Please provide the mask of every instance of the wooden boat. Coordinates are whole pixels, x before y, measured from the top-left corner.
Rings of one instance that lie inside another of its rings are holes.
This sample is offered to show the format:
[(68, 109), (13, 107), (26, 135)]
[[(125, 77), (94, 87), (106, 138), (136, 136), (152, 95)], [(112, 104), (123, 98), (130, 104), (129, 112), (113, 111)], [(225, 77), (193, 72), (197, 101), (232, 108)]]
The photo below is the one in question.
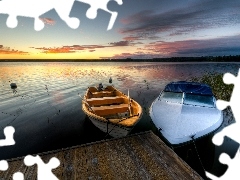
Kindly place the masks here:
[(108, 86), (99, 90), (98, 88), (94, 87), (89, 87), (86, 92), (82, 100), (82, 109), (96, 127), (97, 127), (102, 131), (108, 134), (113, 137), (122, 137), (128, 135), (133, 128), (138, 122), (141, 118), (142, 114), (142, 109), (140, 105), (134, 100), (128, 96), (118, 90), (112, 86)]

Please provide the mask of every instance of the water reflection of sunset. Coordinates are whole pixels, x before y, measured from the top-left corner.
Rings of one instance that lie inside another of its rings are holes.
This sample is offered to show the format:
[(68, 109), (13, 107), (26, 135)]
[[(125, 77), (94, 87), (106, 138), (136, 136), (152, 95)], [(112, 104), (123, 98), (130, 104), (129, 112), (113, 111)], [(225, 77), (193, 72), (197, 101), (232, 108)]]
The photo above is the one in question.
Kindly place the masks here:
[[(57, 87), (61, 83), (56, 83), (58, 82), (67, 80), (71, 83), (75, 84), (79, 84), (88, 82), (89, 84), (93, 83), (97, 83), (103, 81), (107, 83), (109, 78), (112, 77), (115, 82), (117, 81), (121, 82), (127, 79), (130, 73), (131, 72), (123, 71), (117, 64), (112, 64), (108, 65), (103, 63), (96, 63), (94, 64), (89, 62), (87, 63), (0, 63), (0, 70), (1, 84), (5, 85), (12, 81), (24, 86), (43, 85), (47, 83), (55, 84)], [(53, 81), (55, 78), (56, 82)]]
[[(130, 96), (142, 105), (144, 112), (140, 129), (148, 127), (150, 121), (147, 115), (148, 108), (153, 100), (157, 97), (166, 84), (171, 81), (186, 80), (194, 75), (201, 74), (208, 72), (224, 72), (228, 71), (233, 73), (238, 71), (239, 65), (213, 64), (186, 64), (145, 62), (139, 63), (127, 62), (121, 63), (85, 62), (34, 62), (28, 63), (18, 62), (14, 63), (2, 62), (0, 64), (0, 126), (4, 127), (10, 124), (16, 128), (16, 132), (22, 135), (17, 135), (19, 144), (16, 145), (17, 153), (22, 148), (22, 154), (31, 152), (36, 153), (42, 151), (55, 149), (53, 142), (60, 137), (66, 136), (66, 140), (62, 140), (56, 145), (59, 149), (67, 145), (69, 138), (78, 137), (87, 132), (84, 129), (89, 128), (89, 124), (83, 127), (86, 122), (85, 116), (81, 109), (81, 100), (78, 95), (84, 95), (88, 86), (95, 86), (102, 82), (104, 86), (109, 85), (109, 78), (112, 77), (112, 84), (118, 89), (127, 94), (129, 89)], [(14, 92), (9, 85), (16, 82), (17, 86)], [(0, 155), (11, 156), (11, 153), (4, 153), (0, 148)], [(38, 145), (39, 142), (46, 145), (45, 149), (41, 149)], [(73, 138), (82, 142), (83, 138)], [(34, 145), (34, 152), (30, 150)]]

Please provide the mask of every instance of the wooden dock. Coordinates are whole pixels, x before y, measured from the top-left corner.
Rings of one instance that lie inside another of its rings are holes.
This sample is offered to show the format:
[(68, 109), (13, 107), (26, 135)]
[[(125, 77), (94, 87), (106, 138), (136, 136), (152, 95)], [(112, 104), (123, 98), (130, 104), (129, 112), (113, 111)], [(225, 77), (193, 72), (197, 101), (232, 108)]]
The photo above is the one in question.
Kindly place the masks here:
[[(83, 180), (88, 179), (95, 180), (99, 179), (106, 180), (126, 180), (130, 179), (134, 180), (157, 179), (174, 179), (188, 180), (193, 179), (203, 179), (171, 149), (167, 146), (154, 134), (150, 131), (141, 133), (121, 138), (110, 139), (64, 149), (38, 154), (44, 161), (46, 164), (53, 156), (59, 159), (61, 163), (53, 172), (59, 180)], [(0, 171), (0, 179), (8, 180), (12, 179), (12, 175), (16, 172), (23, 172), (25, 179), (37, 179), (37, 167), (36, 165), (28, 167), (23, 162), (24, 157), (19, 158), (8, 160), (9, 168), (7, 171)]]

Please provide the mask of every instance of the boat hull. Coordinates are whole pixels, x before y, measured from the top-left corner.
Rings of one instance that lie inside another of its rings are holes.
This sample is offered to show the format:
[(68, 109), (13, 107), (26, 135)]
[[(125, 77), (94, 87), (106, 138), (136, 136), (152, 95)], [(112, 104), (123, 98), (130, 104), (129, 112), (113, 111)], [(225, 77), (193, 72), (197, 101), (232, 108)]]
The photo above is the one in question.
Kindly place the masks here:
[(156, 99), (152, 104), (150, 108), (150, 116), (153, 122), (161, 135), (170, 145), (175, 146), (181, 145), (197, 139), (208, 135), (214, 132), (222, 125), (223, 121), (223, 116), (222, 112), (217, 109), (211, 108), (206, 108), (206, 109), (194, 107), (187, 107), (179, 104), (169, 105), (169, 103), (162, 103)]
[(90, 117), (88, 116), (92, 123), (103, 132), (104, 132), (109, 135), (116, 138), (117, 137), (123, 137), (128, 135), (133, 128), (134, 127), (126, 127), (115, 124), (105, 122), (97, 119), (98, 118)]

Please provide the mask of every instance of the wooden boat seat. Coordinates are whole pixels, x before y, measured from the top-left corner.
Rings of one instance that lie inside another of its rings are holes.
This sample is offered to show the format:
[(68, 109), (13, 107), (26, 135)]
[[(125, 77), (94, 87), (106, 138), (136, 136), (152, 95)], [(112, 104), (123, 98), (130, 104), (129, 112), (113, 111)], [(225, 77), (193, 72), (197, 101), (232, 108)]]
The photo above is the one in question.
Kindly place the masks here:
[(96, 92), (91, 92), (91, 96), (92, 98), (105, 97), (109, 97), (114, 96), (114, 92), (112, 91), (98, 91)]
[(93, 111), (98, 115), (103, 116), (112, 114), (123, 113), (129, 110), (128, 108), (128, 104), (121, 104), (119, 105), (114, 105), (104, 106), (96, 107), (92, 107)]
[(87, 99), (88, 104), (91, 106), (96, 106), (105, 105), (118, 104), (122, 104), (124, 102), (124, 98), (119, 96), (115, 96), (113, 97), (109, 97), (95, 98)]

